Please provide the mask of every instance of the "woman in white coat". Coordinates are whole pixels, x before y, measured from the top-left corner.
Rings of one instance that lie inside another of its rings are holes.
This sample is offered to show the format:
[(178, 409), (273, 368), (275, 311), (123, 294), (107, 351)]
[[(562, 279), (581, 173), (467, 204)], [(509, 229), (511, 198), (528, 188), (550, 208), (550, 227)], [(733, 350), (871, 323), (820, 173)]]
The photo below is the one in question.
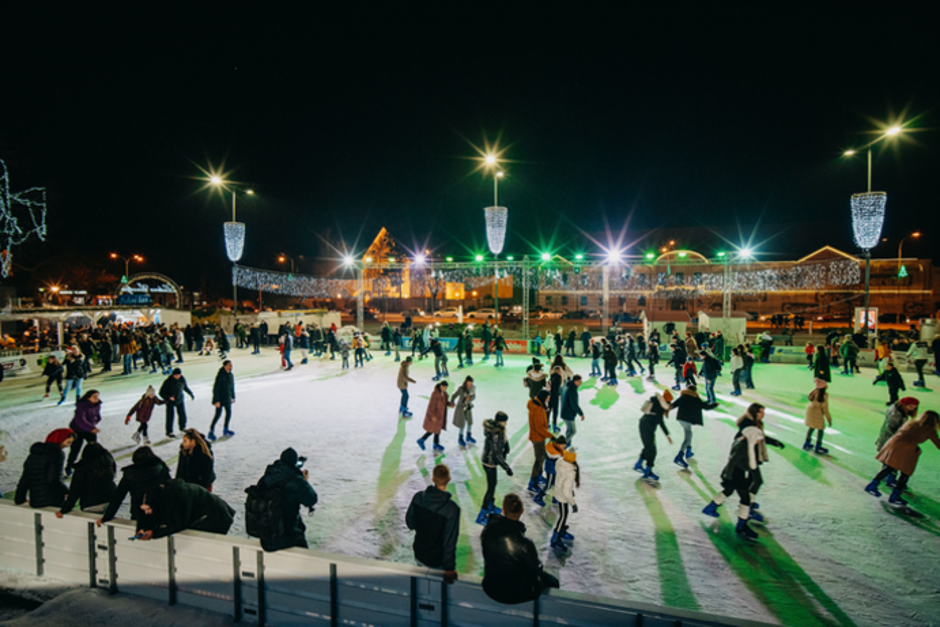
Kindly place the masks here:
[[(475, 387), (473, 377), (467, 376), (464, 381), (457, 389), (450, 400), (454, 403), (453, 425), (459, 429), (458, 445), (465, 448), (468, 444), (475, 444), (476, 440), (471, 436), (471, 430), (473, 422), (472, 413), (472, 409), (475, 398)], [(464, 437), (464, 428), (466, 428), (466, 440)]]
[(577, 513), (578, 509), (575, 499), (575, 488), (580, 486), (580, 473), (576, 453), (572, 450), (567, 450), (567, 442), (564, 436), (558, 436), (554, 441), (555, 448), (560, 450), (561, 455), (555, 460), (555, 471), (556, 475), (553, 495), (558, 504), (559, 516), (554, 528), (551, 543), (553, 549), (566, 552), (568, 548), (564, 541), (574, 541), (574, 536), (567, 532), (569, 512)]

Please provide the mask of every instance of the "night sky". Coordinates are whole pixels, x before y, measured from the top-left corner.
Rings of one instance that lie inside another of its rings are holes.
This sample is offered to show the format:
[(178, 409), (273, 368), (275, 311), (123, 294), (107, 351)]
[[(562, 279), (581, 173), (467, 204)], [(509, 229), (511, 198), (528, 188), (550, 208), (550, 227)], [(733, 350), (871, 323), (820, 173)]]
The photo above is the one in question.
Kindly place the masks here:
[(626, 222), (629, 253), (641, 253), (662, 239), (653, 229), (695, 227), (702, 240), (682, 243), (707, 254), (720, 244), (710, 228), (757, 247), (768, 258), (795, 258), (826, 242), (853, 253), (848, 196), (866, 189), (865, 156), (843, 159), (843, 150), (864, 144), (880, 126), (903, 121), (910, 133), (875, 147), (873, 189), (888, 191), (887, 239), (874, 255), (895, 256), (898, 238), (919, 229), (925, 238), (905, 245), (905, 253), (932, 257), (935, 233), (940, 55), (931, 20), (907, 6), (847, 4), (828, 12), (782, 4), (760, 13), (685, 11), (648, 15), (633, 12), (539, 13), (465, 4), (442, 15), (395, 3), (393, 11), (291, 13), (260, 8), (124, 13), (94, 9), (68, 14), (4, 16), (0, 150), (10, 169), (14, 189), (43, 184), (49, 189), (49, 241), (21, 249), (16, 282), (43, 279), (70, 261), (107, 258), (109, 252), (145, 255), (145, 269), (166, 272), (188, 288), (226, 294), (229, 277), (221, 231), (232, 201), (203, 189), (202, 170), (212, 166), (255, 188), (256, 197), (240, 199), (238, 216), (249, 228), (244, 264), (275, 269), (277, 253), (315, 257), (323, 237), (363, 249), (383, 225), (404, 245), (459, 257), (485, 251), (482, 207), (492, 204), (492, 178), (475, 171), (475, 146), (498, 142), (506, 160), (499, 202), (511, 208), (507, 254), (597, 252), (608, 227), (615, 243)]

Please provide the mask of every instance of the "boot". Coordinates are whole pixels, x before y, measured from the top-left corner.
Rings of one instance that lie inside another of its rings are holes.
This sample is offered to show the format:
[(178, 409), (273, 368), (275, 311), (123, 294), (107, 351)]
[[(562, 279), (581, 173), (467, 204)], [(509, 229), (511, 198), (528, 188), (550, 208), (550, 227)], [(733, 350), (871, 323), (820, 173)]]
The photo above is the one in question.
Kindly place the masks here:
[(223, 429), (223, 435), (226, 436), (234, 436), (235, 434), (235, 432), (226, 428), (227, 429)]
[(402, 415), (406, 418), (410, 418), (413, 417), (413, 413), (412, 413), (409, 411), (405, 410)]
[(644, 473), (643, 462), (642, 456), (635, 465), (633, 469), (637, 472)]
[(690, 467), (683, 458), (681, 450), (674, 459), (674, 463), (684, 469), (688, 469)]
[(881, 498), (881, 493), (878, 489), (879, 485), (879, 481), (873, 480), (865, 487), (864, 491), (868, 493), (877, 498)]
[(541, 485), (545, 485), (547, 482), (546, 478), (542, 475), (540, 474), (537, 478), (537, 483)]
[(908, 504), (906, 500), (902, 498), (902, 492), (899, 488), (894, 488), (890, 496), (888, 501), (893, 505), (905, 506)]
[(458, 437), (458, 445), (461, 447), (466, 447), (466, 443), (464, 439), (462, 434), (461, 433)]
[(686, 450), (685, 455), (686, 459), (690, 459), (694, 457), (693, 451), (692, 450), (690, 446), (686, 448)]
[(649, 479), (655, 481), (659, 481), (659, 476), (653, 473), (651, 466), (647, 466), (644, 472), (643, 479)]
[(477, 442), (468, 431), (466, 438), (466, 442), (470, 444), (476, 444)]
[(749, 518), (756, 522), (763, 523), (765, 519), (763, 516), (754, 504), (749, 506)]
[(808, 451), (812, 450), (813, 446), (809, 440), (805, 440), (803, 447), (802, 446), (803, 450)]
[(476, 520), (476, 523), (480, 525), (486, 525), (490, 512), (484, 507), (480, 511)]
[(739, 518), (736, 527), (736, 533), (746, 539), (751, 540), (755, 540), (759, 537), (757, 533), (752, 530), (748, 525), (747, 519), (743, 519)]
[(829, 453), (829, 451), (827, 448), (823, 447), (819, 444), (817, 444), (815, 448), (815, 453), (825, 455)]
[(563, 552), (567, 552), (568, 548), (563, 541), (557, 532), (553, 532), (550, 547), (555, 550)]
[(893, 473), (888, 475), (885, 481), (887, 487), (892, 488), (896, 487), (896, 479)]
[(545, 507), (544, 493), (540, 491), (533, 497), (533, 502), (541, 507)]
[(702, 511), (703, 514), (717, 518), (719, 517), (718, 508), (720, 506), (713, 501), (711, 501)]
[(568, 526), (563, 527), (561, 537), (563, 541), (570, 542), (575, 540), (574, 536), (568, 532)]
[(426, 450), (425, 440), (419, 438), (417, 441), (418, 446), (419, 446), (422, 451)]
[(440, 452), (445, 450), (445, 448), (443, 446), (436, 443), (433, 446), (433, 450), (436, 451)]
[(151, 442), (149, 438), (150, 437), (144, 436), (142, 439), (142, 444), (145, 446), (150, 446)]
[(528, 492), (539, 493), (541, 489), (536, 479), (530, 478), (527, 488)]
[(502, 509), (495, 506), (495, 502), (492, 502), (487, 508), (490, 514), (502, 515)]
[(136, 443), (140, 444), (141, 437), (139, 432), (134, 432), (132, 435), (132, 440)]

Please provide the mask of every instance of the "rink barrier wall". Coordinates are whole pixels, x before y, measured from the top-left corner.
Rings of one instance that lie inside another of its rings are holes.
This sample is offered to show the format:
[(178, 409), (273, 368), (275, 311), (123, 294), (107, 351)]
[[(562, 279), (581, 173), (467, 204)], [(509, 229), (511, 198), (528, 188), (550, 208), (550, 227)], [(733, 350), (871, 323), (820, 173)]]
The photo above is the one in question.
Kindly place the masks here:
[(761, 627), (762, 623), (554, 590), (532, 603), (510, 606), (498, 604), (485, 595), (477, 578), (465, 577), (451, 585), (443, 584), (440, 571), (401, 564), (331, 554), (297, 548), (271, 553), (264, 552), (256, 540), (191, 531), (148, 542), (130, 540), (136, 531), (133, 521), (116, 519), (97, 528), (96, 515), (74, 512), (58, 520), (54, 508), (34, 509), (0, 499), (0, 567), (83, 586), (89, 586), (232, 616), (234, 621), (262, 625), (338, 625), (412, 627), (452, 626), (471, 627), (494, 625), (520, 627), (544, 625), (648, 627)]

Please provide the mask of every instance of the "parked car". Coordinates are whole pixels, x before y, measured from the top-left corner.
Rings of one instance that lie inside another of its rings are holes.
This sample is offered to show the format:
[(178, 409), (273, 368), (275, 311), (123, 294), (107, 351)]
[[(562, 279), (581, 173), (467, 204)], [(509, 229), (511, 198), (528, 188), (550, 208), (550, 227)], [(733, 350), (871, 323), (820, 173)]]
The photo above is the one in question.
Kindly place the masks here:
[(495, 309), (491, 308), (483, 308), (466, 314), (467, 317), (475, 319), (480, 318), (487, 319), (491, 318), (495, 318), (496, 314)]
[(434, 312), (434, 317), (439, 318), (458, 318), (458, 308), (454, 307), (449, 307), (438, 311)]
[(587, 311), (576, 310), (565, 312), (562, 316), (563, 319), (584, 319), (589, 317)]
[(426, 311), (419, 309), (409, 309), (402, 312), (401, 315), (404, 317), (410, 317), (414, 318), (427, 316)]
[(565, 312), (560, 311), (540, 310), (537, 317), (541, 319), (561, 319)]

